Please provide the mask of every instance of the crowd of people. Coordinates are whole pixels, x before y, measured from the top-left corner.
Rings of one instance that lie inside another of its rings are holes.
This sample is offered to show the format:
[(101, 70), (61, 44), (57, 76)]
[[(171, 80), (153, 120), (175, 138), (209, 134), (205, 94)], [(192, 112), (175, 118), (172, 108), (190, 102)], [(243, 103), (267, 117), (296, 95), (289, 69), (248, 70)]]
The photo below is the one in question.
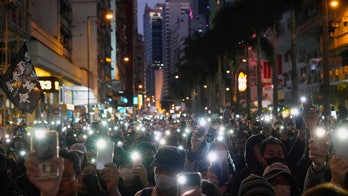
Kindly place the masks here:
[[(144, 116), (135, 118), (128, 118), (89, 124), (79, 122), (67, 127), (56, 127), (57, 139), (57, 153), (51, 153), (47, 164), (42, 164), (42, 159), (38, 158), (38, 150), (34, 151), (31, 138), (35, 136), (35, 130), (27, 130), (22, 126), (8, 126), (0, 131), (1, 144), (0, 153), (0, 195), (58, 195), (71, 196), (76, 195), (169, 196), (183, 195), (188, 196), (204, 195), (209, 196), (230, 195), (235, 196), (274, 195), (278, 196), (321, 195), (348, 195), (348, 154), (338, 148), (348, 150), (342, 142), (336, 141), (332, 135), (339, 132), (338, 127), (348, 127), (344, 118), (329, 124), (325, 123), (313, 107), (310, 111), (302, 113), (301, 117), (279, 115), (269, 118), (265, 116), (256, 119), (243, 115), (231, 113), (220, 118), (211, 119), (207, 116), (201, 116), (193, 114), (174, 117), (151, 118)], [(197, 186), (189, 185), (179, 193), (178, 174), (194, 174), (202, 179)], [(106, 152), (98, 143), (101, 140), (111, 142), (112, 151), (108, 162), (105, 158)], [(338, 138), (343, 140), (345, 135), (341, 134)], [(321, 127), (324, 134), (318, 135)]]

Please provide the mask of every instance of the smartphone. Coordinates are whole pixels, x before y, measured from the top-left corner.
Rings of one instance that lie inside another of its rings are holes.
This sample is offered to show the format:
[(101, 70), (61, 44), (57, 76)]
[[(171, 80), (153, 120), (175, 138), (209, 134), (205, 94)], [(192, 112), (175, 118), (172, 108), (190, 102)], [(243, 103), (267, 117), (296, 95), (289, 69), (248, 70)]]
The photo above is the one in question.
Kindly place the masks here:
[(177, 175), (177, 195), (180, 196), (186, 192), (187, 191), (193, 189), (200, 189), (198, 190), (202, 191), (202, 181), (201, 174), (198, 172), (182, 172)]
[(132, 167), (135, 168), (139, 166), (140, 166), (144, 165), (142, 163), (142, 159), (140, 153), (136, 151), (135, 151), (131, 153)]
[(347, 143), (348, 135), (348, 129), (344, 127), (340, 127), (332, 133), (332, 141), (333, 149), (335, 154), (344, 156), (348, 158), (348, 141)]
[[(211, 164), (211, 170), (218, 178), (220, 184), (218, 185), (222, 185), (228, 182), (229, 180), (229, 167), (228, 154), (227, 150), (214, 150), (216, 151), (212, 151), (208, 154)], [(211, 158), (214, 157), (216, 158)]]
[(39, 163), (39, 170), (40, 174), (36, 177), (30, 177), (37, 180), (43, 180), (57, 177), (59, 173), (58, 168), (54, 168), (52, 164), (52, 159), (56, 157), (58, 157), (59, 145), (58, 133), (56, 131), (52, 130), (40, 131), (39, 130), (34, 132), (31, 137), (31, 141), (30, 146), (31, 150), (35, 152), (34, 156), (38, 159)]
[(313, 130), (311, 134), (314, 139), (314, 143), (319, 146), (324, 145), (327, 141), (328, 137), (327, 132), (325, 128), (326, 127), (317, 126), (319, 127), (317, 127)]
[(312, 96), (308, 96), (305, 101), (302, 102), (303, 111), (305, 112), (309, 112), (311, 109), (312, 108), (314, 107), (313, 103)]
[(114, 142), (105, 139), (101, 139), (97, 141), (97, 145), (96, 162), (96, 169), (100, 170), (103, 169), (105, 164), (113, 162), (114, 150)]

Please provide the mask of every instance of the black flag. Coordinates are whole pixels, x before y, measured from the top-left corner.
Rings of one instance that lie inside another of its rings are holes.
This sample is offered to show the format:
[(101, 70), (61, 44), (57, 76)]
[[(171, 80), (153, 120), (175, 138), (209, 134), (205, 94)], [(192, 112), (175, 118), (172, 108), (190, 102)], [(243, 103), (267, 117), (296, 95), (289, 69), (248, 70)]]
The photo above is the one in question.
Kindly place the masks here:
[(21, 109), (25, 112), (32, 113), (37, 105), (42, 93), (41, 87), (37, 76), (31, 61), (25, 42), (17, 55), (14, 64), (12, 63), (3, 76), (0, 83), (1, 87), (6, 94), (7, 98), (13, 102), (17, 107)]

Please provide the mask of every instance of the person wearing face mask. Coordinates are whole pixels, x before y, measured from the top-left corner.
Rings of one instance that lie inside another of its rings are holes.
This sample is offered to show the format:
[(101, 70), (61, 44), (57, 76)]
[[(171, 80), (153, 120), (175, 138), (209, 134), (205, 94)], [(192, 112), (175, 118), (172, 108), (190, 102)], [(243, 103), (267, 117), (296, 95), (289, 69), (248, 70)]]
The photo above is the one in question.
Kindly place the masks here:
[(154, 144), (150, 142), (146, 141), (143, 141), (136, 145), (135, 149), (141, 156), (142, 163), (145, 168), (147, 171), (148, 181), (151, 185), (155, 185), (154, 175), (153, 170), (150, 166), (153, 160), (153, 158), (156, 152), (156, 148)]
[(263, 177), (271, 184), (275, 193), (275, 196), (300, 196), (301, 192), (298, 186), (298, 184), (297, 180), (291, 173), (289, 168), (283, 163), (279, 162), (275, 162), (268, 166), (264, 169)]
[(121, 159), (120, 160), (117, 164), (118, 170), (120, 177), (118, 188), (122, 196), (132, 196), (137, 192), (150, 185), (149, 184), (147, 178), (147, 172), (145, 168), (142, 164), (136, 164), (131, 158), (131, 154), (127, 152), (126, 152), (121, 155)]
[(152, 167), (154, 167), (155, 186), (150, 188), (146, 188), (136, 193), (135, 196), (142, 196), (146, 195), (157, 196), (177, 196), (177, 174), (183, 170), (185, 162), (186, 155), (186, 151), (182, 149), (178, 148), (174, 146), (163, 146), (158, 149), (155, 155), (154, 160), (151, 164)]

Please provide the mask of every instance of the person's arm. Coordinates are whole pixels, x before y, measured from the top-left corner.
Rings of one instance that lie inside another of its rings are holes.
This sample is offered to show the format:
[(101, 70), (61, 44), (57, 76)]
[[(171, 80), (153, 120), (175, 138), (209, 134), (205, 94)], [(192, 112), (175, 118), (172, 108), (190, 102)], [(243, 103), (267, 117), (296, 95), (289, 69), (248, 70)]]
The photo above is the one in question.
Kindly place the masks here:
[(150, 186), (150, 183), (148, 181), (147, 171), (143, 165), (139, 165), (134, 168), (133, 169), (133, 173), (137, 176), (138, 176), (140, 180), (143, 187), (144, 188)]
[(348, 158), (338, 155), (334, 155), (330, 163), (330, 167), (332, 176), (330, 182), (338, 186), (343, 187), (346, 185), (344, 184), (346, 175), (348, 172)]
[(49, 196), (56, 195), (58, 191), (63, 171), (64, 167), (64, 159), (62, 158), (53, 158), (52, 163), (52, 167), (54, 168), (58, 168), (59, 173), (57, 177), (43, 180), (38, 180), (34, 179), (40, 176), (39, 162), (34, 155), (34, 152), (30, 152), (25, 160), (26, 174), (27, 175), (30, 182), (39, 189), (40, 193), (41, 196)]
[(121, 195), (118, 188), (119, 177), (120, 177), (115, 164), (111, 163), (107, 163), (106, 165), (105, 163), (105, 167), (101, 172), (101, 179), (105, 182), (109, 196), (121, 196)]
[(312, 162), (311, 166), (308, 168), (305, 180), (304, 186), (304, 190), (305, 190), (323, 182), (329, 182), (331, 177), (330, 173), (331, 173), (329, 168), (327, 168), (327, 161), (329, 160), (328, 155), (329, 157), (328, 150), (328, 144), (326, 143), (319, 146), (314, 142), (314, 138), (310, 138), (308, 143), (309, 149), (309, 157)]
[(308, 169), (306, 174), (303, 191), (305, 191), (319, 184), (326, 182), (328, 182), (330, 177), (330, 169), (326, 168), (325, 166), (320, 170), (315, 170), (312, 164)]

